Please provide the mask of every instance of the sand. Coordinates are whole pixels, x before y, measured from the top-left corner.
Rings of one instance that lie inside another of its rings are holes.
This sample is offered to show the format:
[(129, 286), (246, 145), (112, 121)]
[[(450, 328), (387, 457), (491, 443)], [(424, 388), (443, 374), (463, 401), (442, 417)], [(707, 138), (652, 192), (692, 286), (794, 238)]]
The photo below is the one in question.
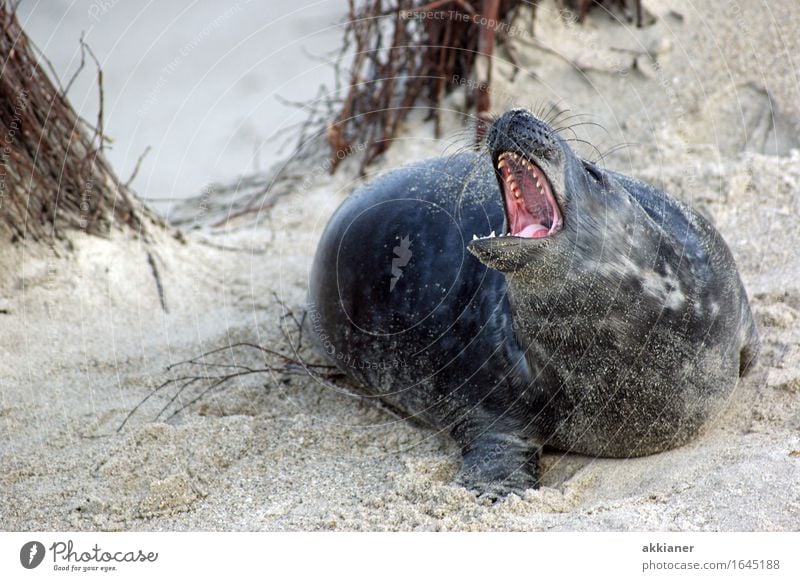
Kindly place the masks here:
[[(631, 144), (605, 155), (602, 164), (657, 184), (710, 215), (734, 252), (761, 331), (764, 349), (757, 369), (739, 384), (723, 413), (693, 443), (665, 453), (631, 460), (596, 459), (555, 453), (544, 455), (542, 488), (492, 505), (449, 483), (459, 467), (458, 449), (446, 435), (407, 424), (374, 407), (304, 376), (281, 373), (254, 374), (209, 394), (174, 417), (159, 412), (176, 390), (160, 390), (119, 430), (128, 413), (166, 379), (200, 367), (166, 371), (166, 366), (239, 341), (252, 341), (292, 352), (280, 328), (285, 309), (302, 310), (310, 262), (324, 222), (355, 185), (354, 163), (345, 163), (333, 178), (318, 171), (320, 156), (306, 162), (314, 178), (303, 184), (289, 183), (273, 209), (211, 226), (226, 215), (226, 199), (208, 192), (174, 210), (186, 230), (182, 241), (165, 231), (154, 246), (169, 312), (162, 310), (143, 244), (121, 233), (105, 239), (72, 234), (73, 251), (60, 254), (30, 246), (11, 247), (0, 260), (0, 530), (797, 530), (800, 526), (800, 235), (800, 155), (796, 135), (800, 115), (796, 60), (800, 11), (791, 0), (733, 4), (716, 0), (707, 3), (645, 2), (653, 24), (638, 31), (597, 14), (582, 28), (559, 19), (550, 1), (539, 8), (535, 39), (560, 54), (518, 38), (516, 59), (524, 71), (511, 80), (512, 66), (499, 54), (493, 103), (499, 113), (511, 102), (533, 106), (555, 102), (604, 127), (578, 126), (573, 131), (605, 152), (619, 144)], [(433, 140), (431, 124), (414, 117), (374, 172), (457, 148), (463, 95), (456, 91), (443, 114), (448, 136)], [(212, 361), (258, 366), (264, 363), (253, 350), (237, 349)], [(582, 154), (598, 159), (598, 152), (576, 143)], [(309, 349), (299, 355), (318, 362)], [(188, 391), (176, 403), (190, 403)]]

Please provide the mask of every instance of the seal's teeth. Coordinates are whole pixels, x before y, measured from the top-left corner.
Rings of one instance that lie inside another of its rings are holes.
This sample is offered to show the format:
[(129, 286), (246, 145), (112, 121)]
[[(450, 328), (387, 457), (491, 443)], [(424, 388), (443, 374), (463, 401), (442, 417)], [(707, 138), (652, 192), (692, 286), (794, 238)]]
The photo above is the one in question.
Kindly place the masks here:
[(478, 236), (475, 234), (473, 234), (472, 240), (478, 240)]
[(496, 237), (496, 234), (494, 230), (490, 233), (489, 237), (492, 238)]
[(498, 165), (498, 169), (501, 169), (506, 166), (505, 158), (503, 157), (501, 157), (499, 162)]

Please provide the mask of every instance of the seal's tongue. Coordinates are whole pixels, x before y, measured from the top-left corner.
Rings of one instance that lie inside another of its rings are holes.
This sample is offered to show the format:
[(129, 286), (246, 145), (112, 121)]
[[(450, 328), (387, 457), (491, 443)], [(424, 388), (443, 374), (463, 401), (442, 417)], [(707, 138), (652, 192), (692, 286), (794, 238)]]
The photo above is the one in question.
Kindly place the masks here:
[(498, 165), (504, 192), (509, 234), (516, 237), (533, 238), (541, 238), (551, 235), (561, 227), (561, 216), (551, 190), (548, 180), (541, 169), (524, 158), (512, 152), (505, 152), (499, 156)]
[(512, 235), (521, 237), (534, 238), (539, 238), (547, 236), (548, 232), (548, 228), (540, 224), (530, 224), (524, 227), (523, 229), (516, 233), (512, 233)]

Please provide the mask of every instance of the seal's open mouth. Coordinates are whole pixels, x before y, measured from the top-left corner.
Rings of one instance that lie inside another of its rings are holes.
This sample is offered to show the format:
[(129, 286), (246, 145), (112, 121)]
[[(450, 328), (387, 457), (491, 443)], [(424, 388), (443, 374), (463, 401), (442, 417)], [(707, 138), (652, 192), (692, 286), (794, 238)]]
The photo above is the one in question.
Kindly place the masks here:
[(504, 193), (508, 230), (507, 235), (525, 238), (542, 238), (550, 236), (562, 229), (563, 220), (562, 216), (553, 194), (549, 181), (541, 168), (524, 157), (506, 150), (498, 158), (497, 168)]

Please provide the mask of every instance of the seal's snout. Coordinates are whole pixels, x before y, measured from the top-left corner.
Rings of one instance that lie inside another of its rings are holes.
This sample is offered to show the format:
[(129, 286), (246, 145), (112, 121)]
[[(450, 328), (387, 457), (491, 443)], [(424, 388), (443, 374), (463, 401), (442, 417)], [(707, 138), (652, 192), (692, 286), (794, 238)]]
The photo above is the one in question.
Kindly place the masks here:
[(495, 163), (502, 152), (511, 151), (519, 154), (551, 159), (559, 149), (554, 130), (523, 107), (507, 111), (493, 123), (487, 134), (487, 144)]

